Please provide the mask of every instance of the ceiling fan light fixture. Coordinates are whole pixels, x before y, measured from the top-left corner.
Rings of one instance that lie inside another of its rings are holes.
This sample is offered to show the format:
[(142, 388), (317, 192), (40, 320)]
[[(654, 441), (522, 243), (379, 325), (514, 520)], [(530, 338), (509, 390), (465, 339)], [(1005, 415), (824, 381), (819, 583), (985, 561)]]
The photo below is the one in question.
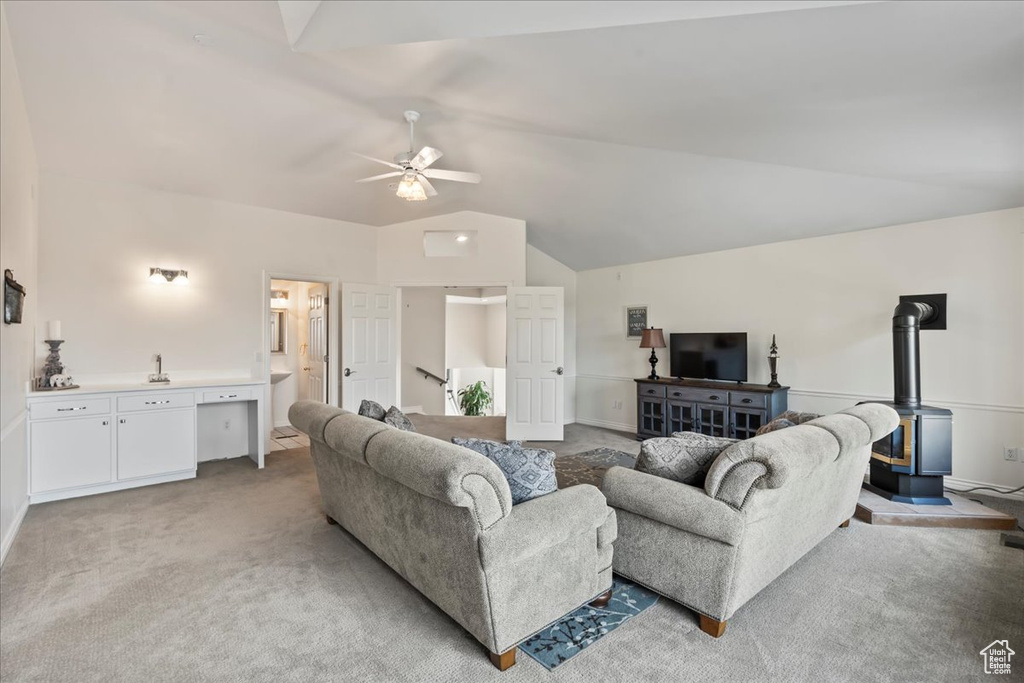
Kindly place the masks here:
[(423, 187), (415, 176), (405, 176), (399, 184), (396, 193), (397, 196), (408, 201), (422, 201), (427, 199), (426, 193)]

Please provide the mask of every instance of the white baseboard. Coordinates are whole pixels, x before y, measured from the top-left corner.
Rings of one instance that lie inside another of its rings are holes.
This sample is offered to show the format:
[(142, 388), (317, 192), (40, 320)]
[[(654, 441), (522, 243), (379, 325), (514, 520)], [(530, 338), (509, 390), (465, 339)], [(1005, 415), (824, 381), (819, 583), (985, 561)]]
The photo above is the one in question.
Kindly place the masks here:
[(0, 565), (2, 565), (12, 544), (16, 537), (29, 507), (29, 501), (26, 499), (16, 513), (11, 527), (6, 535), (0, 542)]
[(581, 418), (577, 416), (575, 422), (579, 424), (605, 428), (630, 433), (635, 433), (636, 429), (634, 425), (630, 424), (587, 418)]
[(995, 490), (984, 490), (974, 491), (969, 494), (958, 494), (961, 495), (968, 495), (975, 494), (1015, 500), (1024, 501), (1024, 491), (1018, 491), (1015, 493), (1005, 493), (1011, 488), (990, 483), (973, 481), (946, 476), (944, 479), (944, 485), (952, 489), (960, 489), (962, 490), (980, 486), (988, 487)]

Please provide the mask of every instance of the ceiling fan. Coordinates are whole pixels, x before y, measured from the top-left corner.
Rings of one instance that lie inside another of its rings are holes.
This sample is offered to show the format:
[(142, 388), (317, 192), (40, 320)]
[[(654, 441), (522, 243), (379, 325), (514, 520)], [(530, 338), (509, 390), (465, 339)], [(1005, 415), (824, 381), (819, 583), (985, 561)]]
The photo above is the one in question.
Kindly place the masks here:
[(384, 165), (396, 169), (395, 171), (357, 180), (358, 184), (402, 176), (397, 185), (396, 196), (410, 201), (421, 201), (438, 194), (427, 178), (477, 184), (481, 181), (481, 176), (476, 173), (445, 170), (428, 168), (442, 156), (441, 151), (431, 147), (424, 147), (414, 155), (414, 126), (421, 115), (415, 111), (405, 111), (404, 116), (409, 125), (410, 137), (409, 151), (397, 154), (394, 158), (394, 163), (354, 152), (358, 156)]

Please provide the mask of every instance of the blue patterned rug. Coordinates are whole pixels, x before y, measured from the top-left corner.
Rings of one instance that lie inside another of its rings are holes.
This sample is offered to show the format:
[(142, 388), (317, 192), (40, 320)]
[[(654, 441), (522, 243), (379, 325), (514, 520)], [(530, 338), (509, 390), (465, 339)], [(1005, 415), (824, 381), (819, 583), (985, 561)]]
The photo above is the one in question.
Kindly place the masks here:
[(519, 649), (550, 670), (569, 660), (657, 602), (658, 595), (615, 575), (613, 582), (613, 596), (605, 608), (597, 608), (586, 605), (576, 610), (519, 645)]

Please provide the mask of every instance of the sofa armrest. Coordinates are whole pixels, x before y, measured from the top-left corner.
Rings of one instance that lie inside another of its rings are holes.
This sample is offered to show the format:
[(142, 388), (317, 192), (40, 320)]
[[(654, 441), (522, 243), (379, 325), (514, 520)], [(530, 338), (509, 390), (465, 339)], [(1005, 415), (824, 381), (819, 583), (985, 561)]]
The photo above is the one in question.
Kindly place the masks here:
[(622, 467), (611, 467), (605, 475), (602, 485), (602, 491), (607, 499), (609, 505), (662, 523), (687, 532), (734, 546), (739, 543), (744, 527), (743, 514), (724, 503), (715, 500), (699, 488)]
[[(484, 568), (510, 563), (532, 555), (542, 550), (559, 544), (570, 538), (586, 534), (596, 534), (598, 528), (606, 524), (610, 511), (598, 489), (590, 485), (576, 485), (513, 506), (509, 515), (482, 534), (479, 543), (482, 564)], [(609, 535), (613, 541), (614, 535), (606, 534), (606, 543)], [(613, 526), (608, 529), (614, 533)]]

